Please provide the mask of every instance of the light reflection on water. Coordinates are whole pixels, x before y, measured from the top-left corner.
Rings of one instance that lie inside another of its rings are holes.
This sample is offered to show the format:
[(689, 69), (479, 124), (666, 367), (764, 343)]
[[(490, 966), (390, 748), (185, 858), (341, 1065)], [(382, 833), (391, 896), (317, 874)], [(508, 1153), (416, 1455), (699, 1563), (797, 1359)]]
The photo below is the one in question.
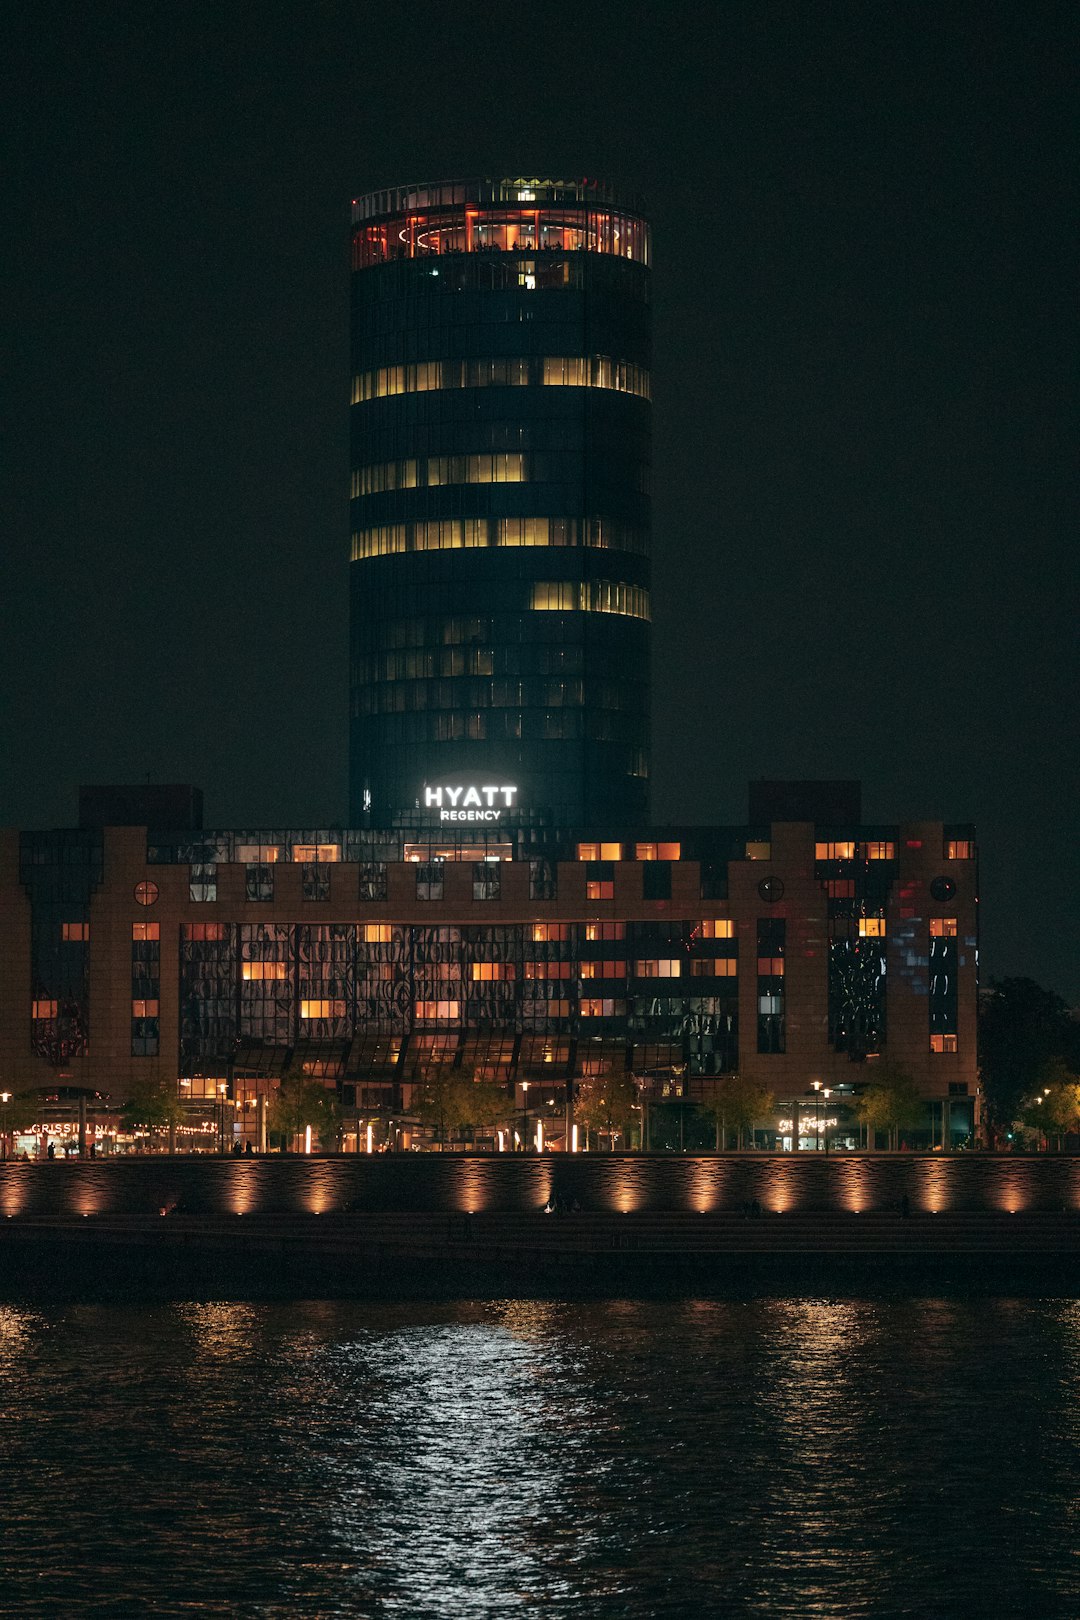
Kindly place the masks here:
[(540, 1614), (561, 1620), (715, 1616), (1070, 1615), (1080, 1613), (1075, 1477), (1080, 1447), (1080, 1304), (1071, 1300), (733, 1300), (522, 1302), (393, 1305), (359, 1303), (0, 1306), (0, 1463), (7, 1511), (0, 1549), (0, 1612), (24, 1615), (156, 1613), (459, 1620)]

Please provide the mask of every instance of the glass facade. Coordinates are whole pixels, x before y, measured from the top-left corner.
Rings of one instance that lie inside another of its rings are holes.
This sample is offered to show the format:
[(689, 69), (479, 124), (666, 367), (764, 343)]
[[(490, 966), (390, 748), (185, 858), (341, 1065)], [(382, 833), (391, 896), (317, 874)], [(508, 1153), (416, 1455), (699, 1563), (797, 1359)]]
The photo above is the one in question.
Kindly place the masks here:
[(453, 183), (376, 193), (355, 202), (352, 277), (350, 787), (353, 824), (384, 827), (415, 807), (425, 783), (480, 773), (520, 784), (520, 805), (561, 825), (645, 819), (649, 758), (650, 321), (648, 228), (637, 209), (590, 183), (500, 180)]

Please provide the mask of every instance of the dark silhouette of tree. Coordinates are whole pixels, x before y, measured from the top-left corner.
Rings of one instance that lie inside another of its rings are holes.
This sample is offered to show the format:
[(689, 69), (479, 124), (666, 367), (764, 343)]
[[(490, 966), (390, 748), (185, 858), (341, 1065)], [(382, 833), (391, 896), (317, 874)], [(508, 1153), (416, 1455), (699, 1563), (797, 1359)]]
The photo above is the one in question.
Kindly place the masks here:
[(1064, 999), (1027, 978), (1008, 978), (993, 982), (980, 1003), (979, 1026), (980, 1075), (991, 1127), (1001, 1132), (1023, 1113), (1026, 1102), (1040, 1090), (1040, 1073), (1050, 1059), (1061, 1057), (1074, 1068), (1078, 1034)]

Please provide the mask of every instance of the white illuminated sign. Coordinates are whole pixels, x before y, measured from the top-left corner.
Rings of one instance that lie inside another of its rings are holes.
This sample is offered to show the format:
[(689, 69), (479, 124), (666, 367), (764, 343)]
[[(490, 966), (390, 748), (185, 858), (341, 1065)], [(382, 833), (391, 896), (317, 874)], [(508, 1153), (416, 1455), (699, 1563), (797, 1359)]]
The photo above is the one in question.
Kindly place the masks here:
[(426, 809), (438, 809), (441, 822), (498, 822), (505, 810), (514, 808), (518, 790), (515, 785), (484, 785), (464, 784), (459, 786), (424, 787)]

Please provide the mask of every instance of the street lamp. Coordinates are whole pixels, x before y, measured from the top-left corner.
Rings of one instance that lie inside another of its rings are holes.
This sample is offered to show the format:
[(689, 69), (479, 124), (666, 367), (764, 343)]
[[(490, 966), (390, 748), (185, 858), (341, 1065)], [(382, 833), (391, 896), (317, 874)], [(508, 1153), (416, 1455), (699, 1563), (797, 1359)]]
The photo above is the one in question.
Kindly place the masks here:
[(827, 1156), (829, 1150), (828, 1135), (828, 1100), (831, 1094), (830, 1088), (823, 1088), (822, 1093), (826, 1106), (824, 1118), (825, 1122), (824, 1133), (824, 1151)]
[(815, 1151), (820, 1151), (821, 1145), (821, 1127), (820, 1096), (823, 1083), (819, 1080), (815, 1080), (810, 1083), (815, 1093)]
[(522, 1081), (523, 1103), (523, 1120), (521, 1138), (523, 1152), (528, 1152), (528, 1116), (527, 1095), (530, 1083), (526, 1080)]
[(0, 1101), (3, 1105), (4, 1109), (3, 1131), (2, 1136), (3, 1148), (2, 1155), (5, 1160), (9, 1157), (9, 1123), (8, 1106), (12, 1100), (12, 1093), (5, 1091), (0, 1094)]

